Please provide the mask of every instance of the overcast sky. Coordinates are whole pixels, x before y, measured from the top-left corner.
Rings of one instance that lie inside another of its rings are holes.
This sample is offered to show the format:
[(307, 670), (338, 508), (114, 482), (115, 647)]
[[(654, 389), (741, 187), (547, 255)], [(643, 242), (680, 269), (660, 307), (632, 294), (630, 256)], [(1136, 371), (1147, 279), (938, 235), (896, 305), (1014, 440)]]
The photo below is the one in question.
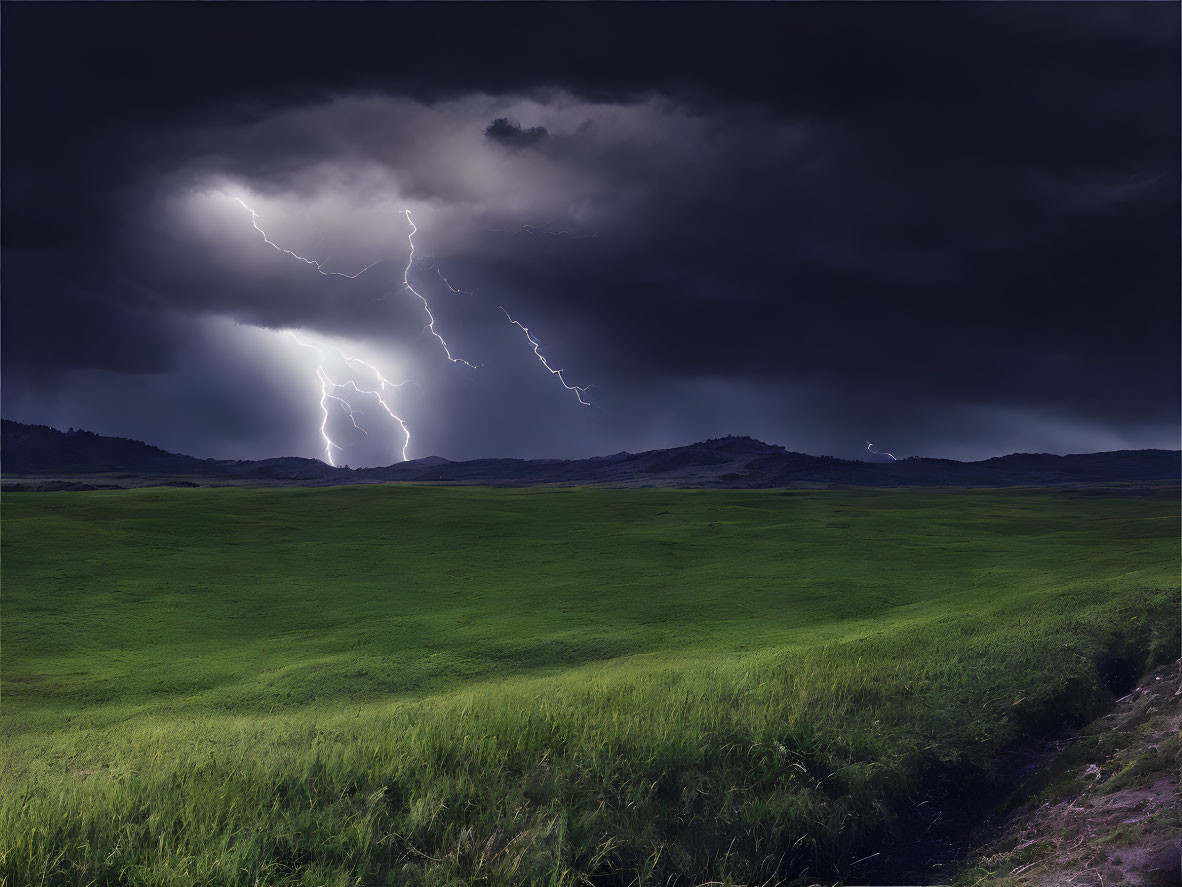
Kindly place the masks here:
[[(3, 416), (141, 439), (173, 451), (224, 458), (325, 455), (324, 422), (337, 464), (386, 464), (402, 457), (403, 430), (369, 391), (376, 389), (410, 431), (409, 457), (582, 457), (744, 433), (803, 452), (860, 458), (868, 440), (895, 453), (974, 459), (1017, 451), (1075, 452), (1179, 445), (1179, 4), (434, 5), (20, 4), (5, 5), (3, 35)], [(530, 330), (554, 376), (505, 312)]]

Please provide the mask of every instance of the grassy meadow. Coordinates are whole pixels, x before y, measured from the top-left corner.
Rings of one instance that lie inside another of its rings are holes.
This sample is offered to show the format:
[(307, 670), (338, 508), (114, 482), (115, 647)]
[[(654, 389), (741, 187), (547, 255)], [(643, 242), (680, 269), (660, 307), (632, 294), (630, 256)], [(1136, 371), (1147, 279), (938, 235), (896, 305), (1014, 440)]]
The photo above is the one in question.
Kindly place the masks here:
[(0, 884), (162, 885), (671, 885), (839, 882), (856, 860), (904, 834), (916, 805), (952, 788), (986, 793), (998, 752), (1067, 718), (1089, 718), (1112, 698), (1103, 681), (1115, 661), (1137, 669), (1178, 656), (1178, 490), (837, 490), (745, 491), (435, 488), (384, 485), (314, 489), (145, 489), (113, 492), (5, 494), (3, 501), (0, 685)]

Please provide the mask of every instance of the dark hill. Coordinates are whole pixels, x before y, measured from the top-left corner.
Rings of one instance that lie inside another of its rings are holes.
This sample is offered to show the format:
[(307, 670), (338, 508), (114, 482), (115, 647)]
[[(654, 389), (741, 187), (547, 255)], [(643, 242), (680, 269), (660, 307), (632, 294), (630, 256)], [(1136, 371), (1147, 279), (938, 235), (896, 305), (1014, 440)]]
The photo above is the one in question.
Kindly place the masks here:
[(9, 420), (0, 420), (0, 468), (5, 476), (83, 476), (95, 474), (141, 476), (196, 476), (202, 478), (250, 478), (262, 481), (305, 481), (322, 482), (337, 476), (350, 477), (349, 471), (334, 468), (314, 459), (290, 457), (254, 461), (204, 460), (190, 456), (171, 453), (139, 441), (105, 436), (82, 430), (61, 431), (45, 426), (24, 424)]
[(45, 478), (43, 485), (21, 483), (25, 489), (61, 488), (65, 479), (78, 484), (95, 475), (129, 485), (181, 483), (184, 478), (205, 483), (243, 483), (255, 485), (321, 485), (394, 482), (477, 484), (516, 486), (539, 484), (761, 488), (810, 485), (935, 486), (1090, 485), (1100, 483), (1177, 481), (1182, 470), (1179, 451), (1143, 450), (1072, 455), (1016, 454), (974, 462), (915, 457), (887, 463), (855, 461), (797, 453), (747, 437), (720, 438), (675, 448), (573, 460), (478, 459), (459, 463), (433, 456), (385, 467), (360, 469), (335, 468), (315, 459), (290, 457), (251, 461), (214, 461), (169, 453), (138, 441), (105, 437), (82, 431), (68, 432), (3, 420), (0, 441), (0, 466), (6, 479)]
[(138, 471), (190, 473), (205, 469), (206, 463), (196, 458), (171, 453), (139, 441), (121, 438), (102, 436), (82, 430), (64, 432), (45, 426), (24, 424), (8, 420), (0, 420), (0, 468), (6, 474), (80, 474), (119, 471)]

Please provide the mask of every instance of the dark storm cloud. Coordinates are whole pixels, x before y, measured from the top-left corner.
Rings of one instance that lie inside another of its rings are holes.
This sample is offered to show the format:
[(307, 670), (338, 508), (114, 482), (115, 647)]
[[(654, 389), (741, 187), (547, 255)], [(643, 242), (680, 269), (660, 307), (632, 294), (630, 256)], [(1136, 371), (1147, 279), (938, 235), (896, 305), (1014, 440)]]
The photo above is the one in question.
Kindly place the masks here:
[(483, 131), (486, 137), (507, 146), (514, 147), (529, 147), (546, 138), (549, 134), (545, 127), (534, 126), (524, 130), (520, 123), (501, 116), (495, 120)]
[[(436, 358), (417, 305), (399, 292), (407, 227), (394, 208), (414, 204), (421, 251), (475, 297), (446, 293), (426, 261), (412, 273), (430, 287), (450, 336), (491, 365), (475, 376), (442, 374), (431, 403), (449, 405), (423, 441), (448, 455), (582, 453), (680, 442), (683, 436), (749, 431), (801, 448), (854, 455), (867, 435), (894, 452), (985, 454), (1012, 449), (1164, 444), (1174, 437), (1178, 397), (1178, 7), (1161, 4), (601, 6), (62, 5), (8, 5), (4, 34), (4, 398), (32, 415), (57, 383), (53, 411), (68, 425), (79, 371), (118, 371), (85, 396), (88, 408), (156, 440), (150, 414), (118, 401), (118, 374), (184, 378), (193, 451), (234, 448), (269, 447), (307, 425), (281, 405), (300, 401), (226, 382), (225, 364), (249, 376), (212, 332), (186, 334), (184, 318), (223, 316), (273, 329), (296, 326), (350, 338), (377, 335), (397, 352)], [(495, 308), (504, 302), (528, 321), (560, 364), (591, 382), (606, 413), (572, 413)], [(383, 260), (358, 281), (320, 277), (256, 240), (248, 219), (219, 188), (248, 187), (279, 241), (352, 270)], [(225, 429), (221, 415), (242, 416), (240, 430)]]

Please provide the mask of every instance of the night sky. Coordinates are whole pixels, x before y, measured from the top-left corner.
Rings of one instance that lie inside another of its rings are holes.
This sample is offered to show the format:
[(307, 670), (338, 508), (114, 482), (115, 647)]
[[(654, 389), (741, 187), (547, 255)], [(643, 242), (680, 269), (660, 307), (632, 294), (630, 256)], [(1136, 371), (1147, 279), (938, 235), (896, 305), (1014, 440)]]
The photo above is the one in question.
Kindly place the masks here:
[[(403, 386), (384, 395), (412, 432), (409, 457), (582, 457), (744, 433), (803, 452), (861, 458), (867, 439), (896, 454), (976, 459), (1017, 451), (1075, 452), (1179, 445), (1179, 4), (408, 5), (6, 4), (3, 11), (3, 416), (133, 438), (201, 457), (325, 456), (320, 426), (326, 410), (337, 464), (387, 464), (400, 458), (402, 432), (365, 390), (378, 382), (357, 356)], [(417, 298), (402, 286), (410, 231), (404, 209), (418, 227), (409, 282), (427, 300), (452, 354), (478, 366), (449, 362)], [(592, 406), (547, 372), (501, 306), (535, 335), (543, 355)], [(276, 245), (320, 262), (326, 274), (266, 244), (240, 199)], [(318, 367), (336, 384), (323, 399)]]

